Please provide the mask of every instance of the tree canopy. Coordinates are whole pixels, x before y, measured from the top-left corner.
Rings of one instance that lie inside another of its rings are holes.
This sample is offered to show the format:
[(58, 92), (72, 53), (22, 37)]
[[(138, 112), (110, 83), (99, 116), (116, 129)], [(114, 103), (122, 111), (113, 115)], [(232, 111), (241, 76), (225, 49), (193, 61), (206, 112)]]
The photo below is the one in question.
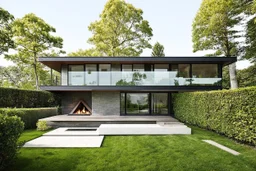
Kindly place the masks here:
[(88, 41), (90, 44), (94, 45), (97, 51), (104, 56), (138, 56), (142, 53), (144, 48), (151, 48), (149, 41), (153, 35), (152, 33), (152, 29), (149, 25), (149, 22), (142, 17), (143, 11), (140, 9), (136, 8), (131, 4), (127, 3), (123, 0), (109, 0), (105, 5), (104, 9), (100, 15), (100, 19), (90, 24), (89, 29), (93, 35)]
[(164, 57), (165, 55), (164, 50), (164, 46), (162, 45), (158, 42), (153, 46), (152, 51), (152, 52), (151, 56), (156, 57)]
[(14, 48), (14, 42), (12, 41), (11, 28), (11, 23), (15, 17), (12, 15), (7, 11), (0, 7), (0, 55), (4, 53), (4, 52), (8, 52), (8, 51), (10, 48)]
[(31, 13), (24, 16), (23, 18), (15, 20), (12, 25), (13, 38), (16, 48), (15, 47), (16, 53), (13, 55), (6, 55), (5, 58), (12, 61), (18, 65), (26, 65), (33, 68), (34, 72), (34, 76), (36, 84), (37, 90), (39, 87), (39, 73), (43, 72), (43, 67), (38, 61), (38, 56), (47, 56), (54, 51), (56, 55), (56, 53), (60, 53), (64, 52), (60, 50), (62, 47), (63, 39), (57, 36), (51, 34), (56, 32), (55, 28), (46, 23), (44, 20)]
[(85, 49), (87, 50), (80, 49), (74, 52), (69, 53), (68, 56), (79, 57), (97, 57), (102, 56), (102, 54), (98, 52), (95, 48), (91, 48), (89, 49)]
[[(227, 57), (236, 56), (238, 55), (239, 43), (238, 39), (240, 36), (239, 31), (233, 28), (238, 25), (241, 20), (236, 9), (236, 4), (234, 0), (203, 0), (199, 10), (193, 22), (192, 38), (193, 42), (193, 51), (212, 50), (215, 52), (211, 55), (218, 56), (223, 55)], [(231, 81), (231, 88), (238, 88), (237, 82), (236, 75), (236, 68), (235, 64), (231, 64), (229, 68), (230, 77)]]

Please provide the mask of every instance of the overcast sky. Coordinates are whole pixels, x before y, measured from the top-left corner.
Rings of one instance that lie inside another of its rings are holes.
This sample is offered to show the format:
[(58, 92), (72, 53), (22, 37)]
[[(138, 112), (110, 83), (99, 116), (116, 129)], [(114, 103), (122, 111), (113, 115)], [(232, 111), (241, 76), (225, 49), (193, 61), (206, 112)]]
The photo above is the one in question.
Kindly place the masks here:
[[(104, 7), (106, 0), (45, 0), (41, 1), (29, 0), (0, 0), (0, 6), (15, 16), (15, 18), (20, 18), (29, 13), (33, 13), (44, 20), (49, 24), (56, 28), (57, 35), (62, 37), (64, 40), (64, 50), (68, 53), (80, 49), (86, 49), (91, 47), (87, 42), (88, 38), (91, 37), (91, 33), (87, 30), (90, 23), (98, 19), (100, 14)], [(201, 0), (142, 0), (127, 0), (128, 2), (133, 4), (135, 7), (140, 8), (144, 11), (143, 18), (148, 21), (153, 30), (153, 37), (151, 43), (153, 44), (157, 41), (164, 45), (166, 56), (202, 56), (206, 54), (206, 52), (201, 52), (193, 53), (192, 48), (192, 37), (191, 39), (192, 22), (200, 6)], [(248, 67), (249, 63), (248, 61), (241, 61), (237, 63), (237, 68), (240, 69)], [(12, 63), (7, 61), (0, 55), (0, 66), (7, 66)], [(151, 56), (151, 50), (144, 50), (142, 56)]]

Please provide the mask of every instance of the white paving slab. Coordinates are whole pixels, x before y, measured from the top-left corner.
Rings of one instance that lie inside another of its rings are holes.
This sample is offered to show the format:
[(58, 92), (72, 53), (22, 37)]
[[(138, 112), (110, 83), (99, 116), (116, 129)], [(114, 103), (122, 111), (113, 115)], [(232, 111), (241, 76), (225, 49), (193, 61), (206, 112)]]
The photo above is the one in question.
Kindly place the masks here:
[(104, 136), (44, 136), (37, 138), (26, 143), (25, 144), (23, 147), (34, 147), (39, 148), (44, 147), (42, 148), (49, 147), (55, 147), (53, 148), (60, 147), (68, 148), (79, 147), (100, 147), (104, 138)]
[(217, 147), (221, 149), (234, 155), (239, 155), (240, 153), (227, 147), (220, 144), (214, 141), (210, 140), (202, 140), (205, 142)]
[(186, 125), (178, 124), (170, 126), (164, 126), (157, 124), (101, 124), (99, 128), (98, 129), (99, 135), (159, 135), (178, 134), (191, 134), (191, 128), (187, 127)]
[(61, 128), (58, 128), (52, 131), (48, 132), (42, 135), (47, 136), (98, 136), (99, 134), (97, 130), (91, 130), (90, 132), (90, 129), (97, 129), (97, 127), (65, 127)]

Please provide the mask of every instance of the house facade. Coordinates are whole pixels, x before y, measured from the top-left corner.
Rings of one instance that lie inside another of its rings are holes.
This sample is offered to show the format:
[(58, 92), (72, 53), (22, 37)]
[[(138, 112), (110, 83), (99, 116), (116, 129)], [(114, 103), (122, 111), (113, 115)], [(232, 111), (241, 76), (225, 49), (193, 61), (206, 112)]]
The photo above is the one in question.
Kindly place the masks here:
[(223, 67), (237, 61), (236, 57), (40, 57), (38, 61), (61, 74), (60, 82), (56, 85), (44, 85), (40, 88), (44, 90), (60, 94), (62, 103), (62, 114), (96, 116), (169, 116), (173, 115), (172, 104), (172, 94), (187, 91), (198, 91), (217, 90), (222, 89), (222, 71)]

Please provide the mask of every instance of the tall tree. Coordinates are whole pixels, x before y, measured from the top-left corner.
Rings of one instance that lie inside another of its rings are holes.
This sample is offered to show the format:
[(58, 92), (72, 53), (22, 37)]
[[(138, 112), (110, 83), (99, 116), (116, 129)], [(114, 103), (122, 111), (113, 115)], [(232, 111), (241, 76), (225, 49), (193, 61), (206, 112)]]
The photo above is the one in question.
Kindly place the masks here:
[(131, 4), (127, 3), (123, 0), (109, 0), (106, 4), (103, 11), (100, 15), (100, 19), (90, 24), (89, 29), (94, 35), (87, 41), (91, 44), (95, 45), (96, 50), (105, 56), (138, 56), (142, 53), (144, 48), (151, 48), (149, 41), (153, 35), (152, 33), (152, 29), (149, 25), (148, 21), (142, 18), (143, 10), (136, 8)]
[(56, 32), (55, 28), (46, 23), (44, 20), (31, 13), (24, 16), (23, 18), (15, 20), (12, 25), (12, 30), (17, 53), (13, 55), (6, 55), (5, 58), (12, 61), (17, 64), (25, 64), (29, 67), (33, 67), (34, 76), (36, 84), (36, 88), (39, 89), (39, 72), (42, 71), (42, 65), (38, 61), (38, 57), (41, 56), (48, 55), (49, 52), (55, 51), (55, 55), (56, 54), (62, 53), (61, 49), (63, 45), (63, 39), (59, 37), (51, 35)]
[(90, 57), (94, 56), (92, 57), (98, 57), (103, 55), (96, 50), (97, 49), (92, 48), (90, 49), (85, 49), (87, 50), (80, 49), (74, 52), (69, 53), (68, 56), (72, 56), (77, 57), (81, 56), (82, 57)]
[(153, 46), (152, 51), (152, 52), (151, 56), (156, 57), (164, 57), (165, 55), (164, 50), (164, 46), (162, 45), (158, 42)]
[(7, 51), (11, 48), (14, 48), (14, 42), (12, 41), (11, 30), (10, 26), (12, 21), (13, 21), (14, 17), (7, 11), (0, 7), (0, 55), (4, 53), (5, 52), (9, 52)]
[[(238, 56), (238, 39), (240, 36), (239, 32), (234, 29), (235, 25), (236, 27), (241, 20), (241, 18), (237, 15), (237, 11), (233, 9), (235, 9), (236, 4), (234, 0), (203, 0), (199, 10), (193, 22), (193, 30), (192, 34), (193, 46), (193, 52), (204, 50), (214, 50), (214, 56), (219, 56), (223, 55), (227, 57)], [(236, 88), (238, 87), (236, 75), (236, 63), (229, 65), (229, 69), (231, 88)]]

